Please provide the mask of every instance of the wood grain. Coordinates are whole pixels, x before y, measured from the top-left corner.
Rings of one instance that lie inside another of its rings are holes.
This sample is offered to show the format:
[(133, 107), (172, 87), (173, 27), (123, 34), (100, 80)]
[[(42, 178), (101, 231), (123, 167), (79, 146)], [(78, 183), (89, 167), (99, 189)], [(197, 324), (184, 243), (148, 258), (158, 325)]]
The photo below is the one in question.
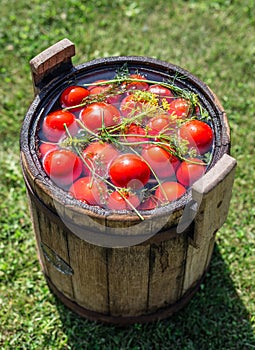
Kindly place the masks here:
[(186, 267), (183, 294), (188, 290), (188, 288), (200, 278), (210, 262), (216, 234), (219, 228), (222, 226), (226, 219), (229, 207), (234, 179), (236, 160), (228, 155), (226, 153), (209, 172), (194, 184), (192, 189), (193, 193), (193, 199), (199, 203), (201, 202), (195, 218), (194, 233), (193, 239), (188, 247)]
[(70, 265), (69, 254), (69, 250), (66, 233), (55, 223), (48, 219), (48, 218), (43, 212), (38, 209), (32, 199), (31, 202), (31, 214), (33, 222), (37, 244), (38, 253), (40, 257), (40, 260), (43, 265), (43, 271), (59, 290), (61, 290), (63, 294), (73, 300), (74, 299), (72, 279), (72, 276), (63, 273), (57, 269), (52, 262), (47, 259), (42, 248), (41, 244), (45, 245), (51, 249), (57, 257), (59, 257), (68, 265)]
[(133, 316), (140, 315), (147, 312), (148, 277), (149, 275), (149, 246), (132, 246), (134, 247), (122, 248), (117, 248), (108, 250), (108, 265), (109, 287), (109, 300), (110, 314), (114, 316)]
[(71, 59), (75, 54), (75, 46), (69, 39), (65, 38), (43, 51), (32, 59), (30, 61), (30, 65), (33, 81), (34, 90), (35, 94), (39, 93), (40, 89), (40, 84), (49, 74), (53, 75), (53, 72), (57, 70), (60, 65), (64, 66), (67, 62), (71, 65)]
[(74, 272), (72, 279), (75, 301), (84, 308), (105, 314), (109, 314), (108, 294), (107, 267), (107, 250), (102, 247), (92, 245), (80, 239), (74, 235), (69, 234), (68, 241), (70, 260), (70, 264)]
[(177, 235), (175, 237), (157, 244), (151, 244), (150, 262), (149, 285), (148, 309), (151, 311), (155, 311), (158, 309), (166, 307), (171, 304), (173, 304), (179, 299), (182, 294), (183, 280), (185, 268), (187, 245), (187, 235)]

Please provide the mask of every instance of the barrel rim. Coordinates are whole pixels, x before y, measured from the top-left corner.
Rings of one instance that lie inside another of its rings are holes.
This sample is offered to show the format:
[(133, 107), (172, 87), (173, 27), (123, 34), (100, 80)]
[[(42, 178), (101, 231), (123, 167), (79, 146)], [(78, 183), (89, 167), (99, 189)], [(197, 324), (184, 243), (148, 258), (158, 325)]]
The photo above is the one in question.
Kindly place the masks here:
[[(224, 153), (229, 153), (230, 145), (230, 130), (226, 114), (218, 98), (212, 90), (204, 82), (184, 68), (168, 62), (153, 58), (144, 56), (114, 56), (95, 59), (73, 67), (69, 72), (64, 72), (51, 80), (48, 84), (43, 87), (33, 101), (28, 110), (23, 122), (20, 135), (20, 149), (26, 159), (27, 164), (32, 175), (37, 181), (42, 190), (50, 190), (54, 199), (60, 202), (65, 198), (65, 204), (73, 206), (73, 208), (80, 208), (94, 216), (107, 217), (112, 216), (111, 220), (116, 221), (120, 220), (137, 221), (137, 214), (130, 211), (117, 211), (108, 210), (89, 205), (73, 198), (65, 191), (57, 186), (48, 178), (43, 169), (37, 156), (34, 141), (39, 119), (44, 110), (45, 102), (51, 93), (55, 93), (62, 84), (66, 85), (68, 81), (76, 77), (89, 70), (96, 70), (125, 63), (148, 70), (154, 69), (160, 75), (170, 75), (170, 72), (181, 76), (185, 76), (185, 83), (191, 86), (199, 91), (200, 95), (205, 97), (207, 102), (211, 104), (215, 114), (215, 119), (219, 124), (216, 131), (221, 132), (220, 139), (220, 145), (216, 146), (217, 151), (213, 156), (212, 162), (207, 171), (211, 168)], [(157, 217), (176, 210), (182, 210), (187, 202), (191, 201), (191, 187), (183, 197), (165, 206), (141, 212), (145, 217)]]

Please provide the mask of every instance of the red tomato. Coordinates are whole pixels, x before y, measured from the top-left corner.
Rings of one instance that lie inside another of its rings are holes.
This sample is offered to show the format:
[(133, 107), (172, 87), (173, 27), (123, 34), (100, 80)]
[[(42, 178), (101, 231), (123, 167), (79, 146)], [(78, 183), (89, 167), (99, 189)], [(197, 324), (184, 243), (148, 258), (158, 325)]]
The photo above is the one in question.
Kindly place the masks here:
[(57, 149), (59, 147), (55, 144), (43, 143), (41, 143), (39, 147), (39, 158), (43, 158), (47, 152)]
[(116, 125), (121, 122), (120, 121), (120, 113), (118, 109), (112, 105), (104, 102), (96, 102), (89, 105), (81, 111), (80, 116), (81, 121), (82, 121), (87, 128), (92, 131), (96, 131), (104, 126), (107, 127), (111, 126)]
[(142, 112), (144, 106), (146, 102), (140, 101), (136, 101), (134, 95), (130, 94), (125, 97), (124, 98), (121, 102), (120, 106), (120, 110), (123, 116), (126, 117), (131, 116), (129, 117), (134, 116)]
[(148, 166), (143, 159), (139, 156), (131, 153), (126, 153), (128, 154), (123, 154), (114, 159), (109, 168), (109, 175), (111, 180), (114, 185), (121, 187), (142, 188), (148, 181), (150, 177), (150, 170)]
[[(149, 86), (149, 84), (145, 82), (139, 82), (133, 81), (135, 82), (125, 83), (121, 84), (126, 87), (126, 89), (130, 91), (131, 90), (147, 90)], [(146, 80), (144, 79), (146, 78), (138, 74), (131, 74), (130, 77), (130, 79), (142, 80)]]
[(76, 154), (69, 150), (65, 149), (59, 149), (48, 152), (43, 159), (43, 166), (46, 173), (58, 186), (63, 187), (69, 185), (79, 177), (82, 171), (82, 162), (80, 158)]
[[(123, 140), (124, 142), (133, 143), (141, 142), (143, 143), (149, 140), (145, 137), (146, 133), (146, 132), (141, 126), (134, 124), (136, 123), (132, 123), (126, 128), (125, 132), (123, 136)], [(135, 144), (132, 146), (136, 146)]]
[(176, 116), (177, 118), (184, 119), (189, 115), (191, 109), (191, 105), (189, 101), (183, 98), (176, 98), (170, 103), (168, 111), (169, 114), (172, 115)]
[(119, 104), (123, 97), (123, 94), (118, 94), (114, 95), (114, 93), (112, 96), (108, 96), (106, 100), (107, 102), (108, 103), (116, 106), (117, 108), (119, 105)]
[(99, 86), (95, 86), (90, 89), (90, 94), (93, 95), (101, 94), (107, 91), (107, 89), (108, 91), (110, 87), (105, 85), (97, 85)]
[(148, 129), (148, 133), (151, 135), (156, 135), (160, 133), (169, 134), (173, 133), (176, 126), (176, 123), (172, 121), (169, 117), (169, 115), (161, 114), (160, 114), (150, 119), (147, 125)]
[[(173, 176), (175, 174), (175, 170), (179, 164), (180, 163), (179, 159), (166, 150), (161, 147), (157, 145), (147, 145), (149, 146), (145, 146), (142, 152), (142, 156), (148, 163), (152, 169), (159, 178), (164, 178)], [(170, 147), (169, 146), (169, 151), (171, 151)]]
[(78, 128), (74, 114), (71, 113), (67, 111), (62, 110), (58, 110), (48, 114), (44, 119), (42, 125), (42, 129), (43, 135), (48, 141), (57, 142), (64, 136), (66, 135), (66, 131), (64, 125), (65, 123), (71, 135), (75, 135), (77, 133), (78, 129)]
[(106, 199), (107, 191), (107, 187), (103, 182), (90, 177), (82, 177), (73, 183), (69, 190), (70, 194), (75, 198), (79, 200), (83, 201), (90, 205), (97, 205), (104, 206)]
[(158, 96), (160, 100), (164, 99), (169, 103), (171, 103), (174, 97), (173, 93), (167, 88), (158, 84), (153, 84), (155, 85), (151, 85), (148, 89), (148, 91)]
[[(106, 102), (110, 104), (118, 104), (122, 98), (122, 94), (118, 94), (114, 95), (114, 94), (111, 96), (107, 96), (107, 91), (111, 89), (112, 87), (112, 85), (111, 84), (107, 84), (105, 85), (100, 85), (96, 86), (96, 85), (91, 87), (90, 90), (90, 94), (92, 95), (105, 94), (106, 98)], [(104, 80), (100, 81), (103, 82)]]
[[(178, 168), (176, 172), (176, 175), (178, 182), (187, 187), (190, 186), (204, 174), (206, 170), (206, 165), (204, 162), (197, 158), (190, 158), (186, 161), (183, 161)], [(195, 164), (195, 163), (199, 163), (200, 164)]]
[(104, 79), (99, 79), (101, 80), (97, 80), (92, 83), (90, 83), (92, 84), (88, 86), (87, 89), (90, 90), (98, 86), (100, 87), (103, 86), (103, 87), (108, 86), (112, 86), (108, 84), (102, 85), (104, 84), (97, 85), (97, 83), (102, 83), (108, 81)]
[(170, 202), (176, 200), (182, 196), (186, 191), (185, 187), (180, 184), (176, 182), (173, 182), (169, 181), (163, 183), (159, 186), (158, 187), (155, 192), (155, 196), (159, 201), (163, 203)]
[(138, 208), (140, 210), (151, 210), (157, 207), (158, 205), (157, 199), (153, 196), (151, 196), (147, 198), (141, 202)]
[(199, 120), (191, 120), (182, 125), (179, 130), (179, 136), (183, 139), (187, 140), (189, 143), (189, 147), (193, 147), (197, 148), (200, 154), (203, 154), (207, 152), (211, 149), (213, 142), (213, 132), (211, 127), (207, 124), (206, 123)]
[[(83, 101), (90, 93), (86, 88), (79, 86), (69, 86), (63, 91), (60, 97), (60, 103), (62, 108), (70, 107), (78, 105), (82, 103)], [(79, 108), (73, 108), (72, 111), (78, 110), (82, 107), (77, 107)]]
[(107, 205), (108, 209), (115, 210), (132, 210), (134, 206), (134, 208), (138, 207), (140, 203), (138, 196), (130, 192), (126, 191), (122, 191), (120, 195), (119, 191), (113, 191), (108, 198)]
[(200, 114), (200, 109), (198, 105), (196, 105), (195, 108), (194, 113), (195, 111), (195, 115), (199, 116)]
[(83, 158), (88, 162), (88, 166), (87, 167), (84, 163), (83, 166), (83, 173), (87, 175), (91, 174), (91, 170), (89, 168), (93, 169), (96, 173), (102, 176), (103, 176), (107, 175), (109, 166), (112, 160), (118, 156), (119, 152), (111, 145), (107, 143), (96, 142), (92, 142), (94, 143), (89, 144), (82, 153)]

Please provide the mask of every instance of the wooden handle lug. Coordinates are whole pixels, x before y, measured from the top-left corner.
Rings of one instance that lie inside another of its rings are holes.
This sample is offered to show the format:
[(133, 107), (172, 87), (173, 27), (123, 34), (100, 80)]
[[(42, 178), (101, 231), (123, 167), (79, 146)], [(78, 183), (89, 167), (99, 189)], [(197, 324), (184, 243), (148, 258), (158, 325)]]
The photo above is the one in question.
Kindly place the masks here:
[(177, 228), (177, 232), (181, 233), (189, 225), (193, 222), (194, 226), (194, 231), (191, 243), (195, 246), (199, 246), (205, 239), (205, 237), (213, 237), (217, 231), (224, 223), (227, 217), (228, 213), (234, 180), (235, 169), (237, 164), (236, 160), (227, 154), (224, 154), (220, 160), (206, 174), (193, 184), (192, 189), (192, 201), (186, 206), (182, 217)]
[(39, 93), (42, 88), (52, 79), (56, 77), (61, 71), (70, 70), (73, 68), (71, 59), (75, 54), (75, 46), (70, 40), (65, 38), (43, 51), (32, 59), (31, 58), (30, 65), (34, 88), (35, 95)]
[(192, 186), (192, 196), (195, 201), (200, 204), (195, 219), (194, 236), (193, 240), (197, 246), (206, 238), (213, 238), (217, 231), (224, 223), (228, 214), (234, 180), (235, 170), (237, 164), (236, 160), (227, 154), (224, 154), (221, 159), (217, 162), (215, 166)]

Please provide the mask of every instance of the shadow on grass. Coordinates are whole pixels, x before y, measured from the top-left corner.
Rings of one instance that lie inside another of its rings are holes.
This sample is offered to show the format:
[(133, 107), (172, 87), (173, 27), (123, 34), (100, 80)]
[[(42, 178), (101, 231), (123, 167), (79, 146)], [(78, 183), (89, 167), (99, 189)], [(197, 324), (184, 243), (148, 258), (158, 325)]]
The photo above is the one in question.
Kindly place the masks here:
[(252, 329), (248, 313), (237, 294), (230, 276), (229, 270), (224, 261), (220, 253), (218, 246), (216, 244), (210, 267), (205, 280), (200, 289), (190, 302), (184, 309), (165, 320), (143, 325), (137, 324), (124, 328), (118, 328), (93, 322), (80, 318), (70, 311), (56, 299), (56, 304), (63, 326), (63, 331), (67, 336), (70, 349), (86, 349), (101, 350), (130, 349), (134, 350), (143, 349), (176, 349), (184, 350), (189, 349), (215, 349), (219, 350), (227, 349), (231, 350), (238, 349), (255, 349), (255, 336)]

